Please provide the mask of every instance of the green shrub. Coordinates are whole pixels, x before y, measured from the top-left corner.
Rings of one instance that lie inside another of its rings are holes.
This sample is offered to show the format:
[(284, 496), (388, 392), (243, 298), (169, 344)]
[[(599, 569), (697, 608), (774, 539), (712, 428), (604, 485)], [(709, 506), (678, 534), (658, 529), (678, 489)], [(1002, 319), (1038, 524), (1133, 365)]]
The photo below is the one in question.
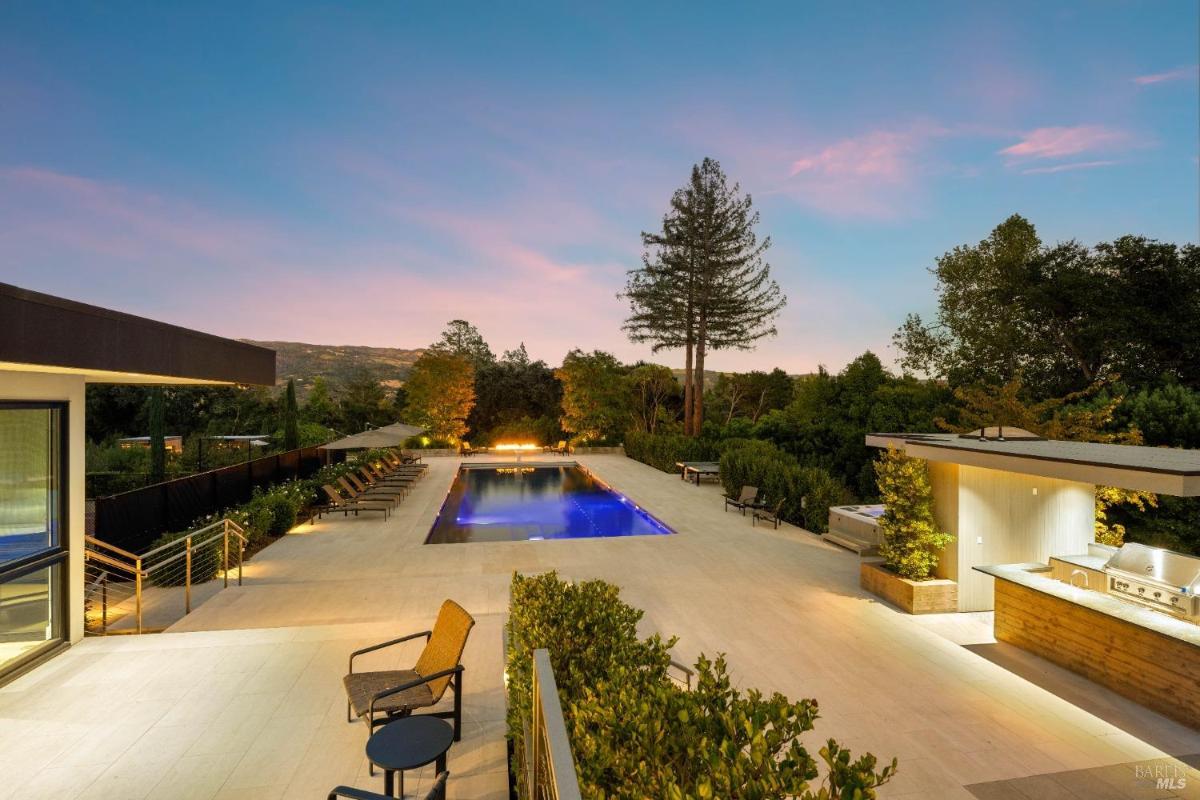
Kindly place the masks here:
[(270, 512), (272, 516), (268, 530), (269, 534), (277, 536), (286, 534), (296, 523), (298, 509), (293, 500), (289, 495), (282, 493), (269, 493), (263, 497), (263, 504)]
[(677, 472), (676, 461), (714, 461), (720, 456), (720, 444), (714, 440), (686, 436), (681, 434), (650, 434), (631, 430), (625, 435), (623, 443), (626, 455), (665, 472)]
[(829, 775), (815, 791), (811, 783), (818, 775), (817, 762), (799, 741), (818, 719), (817, 701), (806, 698), (794, 703), (778, 692), (768, 697), (753, 689), (743, 694), (732, 687), (723, 655), (711, 660), (701, 655), (696, 664), (697, 682), (694, 691), (684, 690), (666, 676), (673, 639), (639, 638), (636, 629), (643, 612), (620, 601), (618, 587), (601, 581), (566, 583), (552, 573), (529, 577), (512, 577), (507, 663), (509, 706), (508, 729), (519, 760), (531, 714), (532, 652), (539, 647), (548, 649), (584, 799), (640, 800), (644, 798), (801, 798), (805, 800), (876, 797), (874, 788), (887, 782), (895, 771), (896, 761), (876, 772), (876, 758), (869, 753), (855, 760), (832, 739), (819, 752)]
[(735, 496), (747, 485), (758, 486), (762, 500), (786, 521), (817, 533), (824, 533), (827, 529), (829, 507), (848, 501), (850, 495), (843, 485), (824, 470), (816, 467), (802, 467), (792, 455), (764, 440), (726, 440), (721, 458), (721, 479), (726, 493)]
[(933, 499), (926, 460), (909, 457), (897, 448), (891, 447), (876, 462), (878, 487), (885, 511), (878, 524), (884, 540), (879, 551), (887, 567), (901, 576), (913, 580), (925, 580), (930, 578), (937, 566), (941, 551), (953, 541), (954, 537), (939, 528), (933, 515)]

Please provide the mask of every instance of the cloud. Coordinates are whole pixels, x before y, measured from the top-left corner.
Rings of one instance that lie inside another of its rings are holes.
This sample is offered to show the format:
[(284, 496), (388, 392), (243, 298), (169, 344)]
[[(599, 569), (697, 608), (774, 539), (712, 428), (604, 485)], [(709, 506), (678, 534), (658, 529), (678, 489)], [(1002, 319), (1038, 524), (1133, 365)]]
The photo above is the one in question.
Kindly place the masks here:
[(1134, 83), (1143, 86), (1175, 81), (1196, 79), (1200, 74), (1200, 65), (1193, 65), (1163, 72), (1138, 76), (1133, 79)]
[(917, 179), (922, 170), (922, 155), (930, 140), (950, 133), (945, 127), (931, 123), (920, 123), (892, 130), (881, 129), (837, 141), (792, 160), (785, 192), (817, 210), (834, 216), (888, 218), (901, 216), (912, 208), (912, 193), (918, 190)]
[(1039, 128), (1027, 133), (1021, 141), (998, 152), (1010, 158), (1010, 163), (1033, 159), (1051, 159), (1091, 152), (1118, 149), (1133, 143), (1133, 137), (1126, 131), (1101, 125), (1082, 125), (1076, 126)]
[(1099, 168), (1118, 164), (1119, 162), (1111, 160), (1099, 160), (1093, 161), (1062, 164), (1051, 166), (1030, 168), (1022, 170), (1022, 174), (1048, 174), (1075, 170)]

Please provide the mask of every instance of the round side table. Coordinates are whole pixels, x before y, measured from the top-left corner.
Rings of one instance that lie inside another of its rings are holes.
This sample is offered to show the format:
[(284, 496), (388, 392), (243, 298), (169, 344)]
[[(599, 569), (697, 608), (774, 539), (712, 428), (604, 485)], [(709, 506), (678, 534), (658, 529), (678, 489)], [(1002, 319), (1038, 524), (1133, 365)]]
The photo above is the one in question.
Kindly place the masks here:
[(421, 767), (436, 761), (436, 772), (440, 775), (446, 768), (446, 754), (453, 741), (453, 727), (441, 718), (425, 715), (400, 718), (381, 727), (370, 736), (366, 746), (366, 754), (370, 762), (384, 771), (385, 793), (389, 798), (395, 796), (395, 773), (400, 772), (399, 797), (404, 797), (404, 771)]

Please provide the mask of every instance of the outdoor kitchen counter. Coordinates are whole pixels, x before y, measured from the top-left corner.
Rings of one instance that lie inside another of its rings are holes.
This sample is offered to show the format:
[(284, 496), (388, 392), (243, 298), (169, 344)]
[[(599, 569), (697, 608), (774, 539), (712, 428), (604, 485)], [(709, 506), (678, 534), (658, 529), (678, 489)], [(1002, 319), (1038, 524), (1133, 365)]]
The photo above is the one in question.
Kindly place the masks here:
[(1049, 566), (1042, 564), (1012, 564), (974, 568), (995, 578), (995, 638), (1025, 649), (1088, 678), (1128, 698), (1194, 728), (1200, 729), (1200, 626), (1101, 592), (1077, 588), (1049, 577)]

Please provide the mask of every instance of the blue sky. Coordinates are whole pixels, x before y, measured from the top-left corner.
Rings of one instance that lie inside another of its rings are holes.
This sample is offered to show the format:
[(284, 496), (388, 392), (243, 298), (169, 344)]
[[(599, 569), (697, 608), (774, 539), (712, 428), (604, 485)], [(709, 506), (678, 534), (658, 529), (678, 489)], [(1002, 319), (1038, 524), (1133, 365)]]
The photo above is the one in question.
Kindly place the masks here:
[[(229, 4), (8, 2), (0, 6), (0, 280), (235, 337), (404, 347), (426, 345), (452, 317), (473, 320), (498, 352), (525, 341), (532, 355), (556, 364), (570, 347), (607, 349), (630, 361), (649, 353), (621, 336), (623, 271), (639, 264), (639, 231), (653, 227), (694, 162), (713, 155), (756, 201), (775, 276), (790, 299), (776, 337), (752, 353), (715, 353), (708, 361), (716, 369), (839, 367), (869, 347), (891, 363), (890, 336), (907, 312), (933, 309), (933, 259), (957, 244), (977, 241), (1014, 211), (1031, 218), (1046, 241), (1076, 238), (1089, 244), (1132, 232), (1179, 243), (1200, 240), (1198, 5), (1190, 0), (1149, 3), (796, 3), (720, 4)], [(681, 353), (655, 359), (676, 366)]]

